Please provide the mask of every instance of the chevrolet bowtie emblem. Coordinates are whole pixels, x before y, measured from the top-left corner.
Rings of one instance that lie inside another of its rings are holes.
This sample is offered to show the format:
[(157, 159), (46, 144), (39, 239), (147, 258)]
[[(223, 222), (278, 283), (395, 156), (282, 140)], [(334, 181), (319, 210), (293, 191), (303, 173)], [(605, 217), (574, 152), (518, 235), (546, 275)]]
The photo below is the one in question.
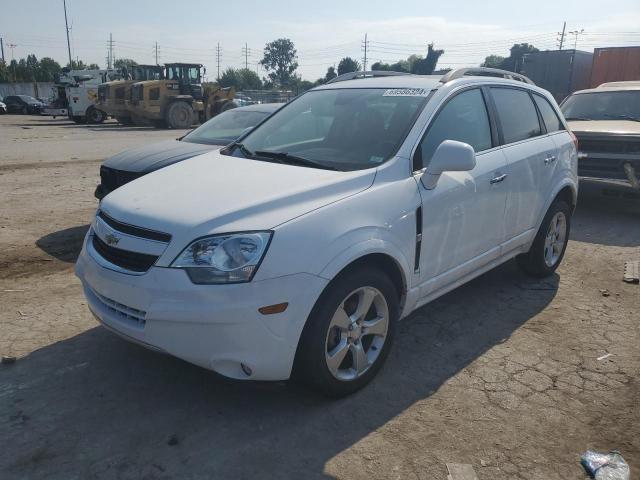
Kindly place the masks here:
[(105, 239), (106, 243), (110, 246), (114, 246), (118, 244), (120, 240), (120, 238), (115, 235), (111, 233), (109, 233), (105, 235)]

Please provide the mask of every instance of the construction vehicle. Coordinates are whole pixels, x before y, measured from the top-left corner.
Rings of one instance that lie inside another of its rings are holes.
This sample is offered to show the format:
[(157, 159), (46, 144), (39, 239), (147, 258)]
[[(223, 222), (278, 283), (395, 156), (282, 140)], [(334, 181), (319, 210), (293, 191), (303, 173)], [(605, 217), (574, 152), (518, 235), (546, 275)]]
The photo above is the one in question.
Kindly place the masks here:
[(134, 83), (131, 88), (131, 98), (129, 108), (132, 120), (136, 124), (146, 125), (151, 124), (159, 127), (178, 128), (188, 128), (195, 123), (201, 123), (220, 113), (236, 106), (233, 100), (235, 93), (234, 88), (222, 88), (210, 86), (203, 88), (202, 81), (203, 68), (202, 64), (184, 63), (165, 64), (166, 78), (159, 80), (151, 80)]
[(135, 65), (129, 70), (125, 68), (122, 69), (122, 79), (104, 83), (98, 86), (98, 106), (102, 110), (122, 124), (129, 125), (133, 123), (131, 116), (129, 104), (131, 95), (131, 86), (135, 83), (142, 81), (153, 80), (161, 80), (165, 78), (164, 71), (164, 67), (160, 65)]
[(96, 70), (71, 70), (67, 68), (63, 68), (61, 73), (55, 78), (55, 88), (57, 92), (57, 104), (60, 109), (67, 108), (68, 117), (76, 123), (101, 123), (107, 118), (107, 114), (97, 106), (99, 84), (121, 78), (120, 69)]

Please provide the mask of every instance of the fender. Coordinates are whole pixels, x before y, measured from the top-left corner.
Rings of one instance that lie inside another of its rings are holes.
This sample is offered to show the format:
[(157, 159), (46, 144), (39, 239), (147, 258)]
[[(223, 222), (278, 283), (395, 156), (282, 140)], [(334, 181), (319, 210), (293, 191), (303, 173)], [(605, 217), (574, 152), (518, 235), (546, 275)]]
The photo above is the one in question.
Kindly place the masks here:
[(573, 199), (573, 204), (577, 205), (578, 187), (577, 182), (570, 178), (565, 177), (556, 185), (547, 199), (540, 215), (537, 221), (535, 229), (536, 233), (538, 231), (543, 220), (548, 210), (552, 203), (555, 199), (560, 191), (564, 188), (568, 186), (571, 188)]
[(410, 261), (403, 255), (400, 247), (393, 242), (385, 239), (370, 238), (353, 245), (342, 251), (331, 260), (326, 265), (318, 275), (327, 280), (331, 280), (337, 276), (343, 269), (358, 259), (370, 254), (383, 254), (393, 259), (400, 269), (406, 286), (410, 286), (411, 272)]

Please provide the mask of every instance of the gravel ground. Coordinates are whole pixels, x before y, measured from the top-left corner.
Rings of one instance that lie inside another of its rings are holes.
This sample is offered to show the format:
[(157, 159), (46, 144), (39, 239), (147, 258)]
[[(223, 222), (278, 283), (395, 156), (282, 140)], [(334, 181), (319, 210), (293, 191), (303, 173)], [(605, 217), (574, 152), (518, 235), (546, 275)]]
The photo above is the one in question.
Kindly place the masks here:
[(543, 281), (530, 280), (511, 261), (419, 310), (400, 324), (396, 343), (382, 373), (366, 389), (344, 400), (328, 401), (292, 384), (233, 382), (179, 360), (131, 345), (98, 326), (88, 311), (72, 266), (97, 203), (93, 198), (100, 159), (122, 149), (180, 135), (177, 131), (119, 127), (112, 123), (94, 127), (78, 126), (65, 120), (2, 115), (0, 121), (0, 354), (19, 357), (14, 365), (0, 365), (0, 479), (139, 479), (262, 478), (447, 479), (446, 463), (471, 463), (480, 479), (585, 479), (578, 456), (588, 448), (621, 451), (636, 477), (640, 471), (640, 286), (621, 282), (624, 260), (640, 258), (640, 200), (605, 197), (596, 185), (583, 185), (565, 260), (555, 276)]

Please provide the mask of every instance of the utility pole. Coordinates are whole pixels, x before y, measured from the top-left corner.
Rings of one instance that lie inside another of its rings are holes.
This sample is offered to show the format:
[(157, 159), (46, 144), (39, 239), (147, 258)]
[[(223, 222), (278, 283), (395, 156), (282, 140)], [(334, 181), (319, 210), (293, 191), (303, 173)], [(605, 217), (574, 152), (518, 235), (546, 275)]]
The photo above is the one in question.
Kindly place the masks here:
[(12, 43), (8, 43), (8, 46), (11, 50), (11, 58), (12, 62), (11, 63), (13, 66), (12, 70), (13, 74), (13, 80), (15, 83), (16, 79), (15, 64), (13, 63), (14, 59), (14, 49), (17, 45)]
[(367, 33), (365, 33), (364, 46), (364, 53), (363, 68), (363, 72), (366, 71), (367, 71), (367, 50), (368, 46)]
[(155, 62), (157, 66), (158, 64), (158, 43), (156, 40), (154, 49), (155, 53)]
[(68, 49), (69, 61), (69, 65), (71, 69), (72, 67), (72, 59), (70, 45), (69, 35), (69, 31), (67, 15), (66, 4), (66, 0), (63, 0), (64, 14), (65, 18), (66, 34)]
[(242, 49), (242, 53), (244, 53), (245, 57), (245, 69), (248, 69), (248, 57), (250, 54), (251, 53), (247, 43), (245, 43), (245, 47)]
[(2, 59), (3, 64), (4, 63), (6, 63), (5, 60), (4, 50), (3, 39), (4, 38), (0, 37), (0, 47)]
[(566, 20), (563, 24), (563, 27), (562, 32), (558, 32), (559, 37), (558, 42), (559, 40), (559, 50), (562, 50), (563, 48), (565, 38), (566, 32), (565, 34), (566, 28)]
[(577, 49), (577, 43), (579, 35), (583, 34), (584, 33), (584, 29), (580, 29), (582, 30), (575, 30), (567, 33), (575, 36), (574, 41), (574, 50)]
[(220, 78), (220, 61), (221, 53), (220, 44), (218, 41), (216, 48), (216, 53), (217, 73), (217, 80), (221, 79)]
[(108, 69), (111, 69), (114, 63), (113, 52), (113, 44), (112, 33), (110, 33), (109, 42), (109, 54)]

